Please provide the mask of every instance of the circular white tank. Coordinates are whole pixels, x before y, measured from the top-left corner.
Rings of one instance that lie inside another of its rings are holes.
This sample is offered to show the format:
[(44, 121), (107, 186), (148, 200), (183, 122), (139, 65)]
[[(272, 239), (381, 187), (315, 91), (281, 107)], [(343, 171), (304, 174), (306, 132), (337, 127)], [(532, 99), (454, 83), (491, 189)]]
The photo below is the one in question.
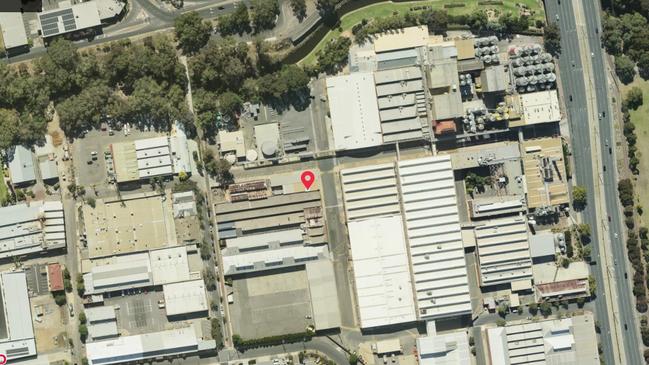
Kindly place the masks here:
[(274, 143), (270, 141), (267, 141), (262, 144), (261, 149), (262, 152), (265, 157), (271, 157), (275, 155), (277, 151), (277, 147), (276, 147), (275, 143)]
[(251, 162), (256, 161), (258, 158), (258, 153), (253, 149), (248, 149), (246, 153), (246, 159)]
[(236, 156), (233, 154), (229, 154), (225, 156), (225, 160), (231, 165), (233, 165), (236, 161)]

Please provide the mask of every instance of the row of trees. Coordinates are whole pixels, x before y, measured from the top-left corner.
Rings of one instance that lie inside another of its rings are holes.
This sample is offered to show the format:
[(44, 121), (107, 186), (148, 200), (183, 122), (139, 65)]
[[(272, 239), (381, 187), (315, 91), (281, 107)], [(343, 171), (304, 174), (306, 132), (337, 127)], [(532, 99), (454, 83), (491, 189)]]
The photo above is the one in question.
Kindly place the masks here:
[(637, 136), (635, 133), (635, 126), (631, 120), (629, 110), (630, 106), (636, 108), (642, 104), (643, 98), (641, 89), (635, 87), (630, 90), (622, 104), (623, 131), (628, 147), (627, 151), (629, 160), (629, 168), (635, 175), (639, 174), (639, 168), (638, 170), (639, 161), (636, 143), (637, 143)]
[[(217, 20), (217, 31), (223, 36), (228, 36), (236, 34), (241, 34), (253, 32), (258, 33), (265, 30), (272, 29), (275, 25), (276, 19), (280, 13), (280, 9), (278, 0), (252, 0), (251, 12), (245, 4), (241, 2), (236, 5), (233, 13), (221, 16)], [(306, 5), (303, 1), (292, 1), (291, 6), (299, 14), (306, 14)]]
[(373, 34), (381, 33), (390, 30), (399, 29), (410, 26), (423, 25), (427, 25), (430, 32), (438, 34), (445, 34), (450, 25), (456, 25), (467, 26), (474, 34), (484, 34), (488, 33), (492, 34), (507, 35), (527, 31), (531, 24), (528, 16), (516, 16), (509, 12), (501, 14), (497, 21), (492, 22), (488, 20), (487, 14), (483, 11), (479, 11), (466, 15), (450, 15), (446, 10), (440, 9), (427, 8), (422, 11), (409, 11), (402, 14), (396, 14), (389, 17), (376, 18), (371, 20), (363, 19), (360, 23), (353, 27), (352, 32), (357, 43), (363, 43), (369, 39)]
[(235, 347), (240, 350), (243, 350), (260, 347), (272, 346), (305, 341), (309, 341), (314, 334), (310, 331), (305, 332), (265, 337), (257, 339), (244, 339), (237, 334), (232, 335), (232, 340)]
[(646, 276), (646, 272), (649, 271), (649, 267), (645, 270), (643, 263), (643, 255), (645, 263), (649, 263), (649, 236), (648, 238), (649, 230), (644, 226), (636, 231), (634, 221), (634, 191), (633, 184), (630, 179), (624, 179), (619, 181), (618, 186), (618, 192), (620, 200), (624, 208), (625, 220), (628, 230), (626, 244), (628, 253), (628, 257), (632, 265), (634, 271), (633, 278), (633, 292), (636, 298), (636, 309), (642, 313), (646, 312), (648, 308), (647, 299), (647, 288), (649, 285), (649, 281)]

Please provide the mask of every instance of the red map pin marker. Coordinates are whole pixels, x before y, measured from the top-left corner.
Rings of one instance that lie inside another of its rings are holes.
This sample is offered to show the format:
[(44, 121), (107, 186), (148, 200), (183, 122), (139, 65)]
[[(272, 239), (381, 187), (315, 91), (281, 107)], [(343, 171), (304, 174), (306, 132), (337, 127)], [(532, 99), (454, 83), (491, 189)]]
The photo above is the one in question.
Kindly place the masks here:
[(300, 176), (301, 181), (306, 189), (308, 191), (313, 184), (315, 180), (315, 175), (312, 171), (308, 170), (303, 172), (302, 172)]
[(7, 359), (6, 355), (2, 354), (0, 354), (0, 365), (3, 365), (7, 363)]

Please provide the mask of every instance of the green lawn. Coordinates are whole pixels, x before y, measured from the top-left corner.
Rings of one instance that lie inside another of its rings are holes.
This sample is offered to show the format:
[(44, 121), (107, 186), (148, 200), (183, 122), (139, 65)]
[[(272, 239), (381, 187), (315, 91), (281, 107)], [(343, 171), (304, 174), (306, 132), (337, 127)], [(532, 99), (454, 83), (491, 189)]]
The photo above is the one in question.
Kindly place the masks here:
[[(544, 20), (544, 10), (540, 3), (540, 0), (503, 0), (504, 5), (478, 5), (479, 0), (466, 0), (462, 1), (454, 0), (430, 0), (428, 1), (423, 1), (401, 2), (397, 3), (389, 2), (371, 5), (346, 14), (341, 19), (341, 27), (343, 32), (350, 31), (354, 25), (358, 24), (364, 19), (370, 19), (391, 16), (395, 11), (401, 14), (408, 11), (412, 6), (432, 6), (435, 8), (444, 9), (444, 5), (453, 3), (462, 2), (466, 4), (465, 6), (445, 9), (449, 14), (454, 15), (469, 14), (479, 10), (494, 9), (501, 11), (517, 11), (517, 3), (526, 5), (535, 13), (532, 19), (533, 22), (538, 19)], [(336, 29), (329, 32), (318, 44), (300, 63), (306, 65), (314, 64), (316, 60), (316, 53), (330, 40), (340, 36), (341, 31)]]
[(641, 79), (637, 75), (635, 81), (630, 85), (622, 87), (622, 95), (624, 96), (629, 89), (635, 86), (640, 87), (643, 91), (643, 105), (634, 111), (630, 111), (630, 117), (636, 128), (635, 131), (638, 139), (636, 145), (637, 149), (637, 156), (640, 161), (638, 168), (640, 172), (637, 182), (635, 186), (639, 200), (645, 212), (642, 218), (643, 222), (647, 221), (647, 215), (649, 211), (649, 143), (646, 142), (649, 141), (649, 82)]

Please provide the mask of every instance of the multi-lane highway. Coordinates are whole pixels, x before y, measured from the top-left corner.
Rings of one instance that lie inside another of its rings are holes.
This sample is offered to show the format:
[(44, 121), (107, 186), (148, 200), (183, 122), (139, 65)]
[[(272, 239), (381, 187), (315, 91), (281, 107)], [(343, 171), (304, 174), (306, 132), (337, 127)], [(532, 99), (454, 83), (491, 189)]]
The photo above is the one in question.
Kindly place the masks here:
[[(588, 205), (582, 215), (583, 221), (592, 226), (592, 248), (597, 264), (592, 268), (598, 284), (596, 312), (602, 334), (601, 338), (605, 362), (609, 364), (641, 364), (642, 360), (640, 355), (634, 302), (629, 283), (624, 277), (628, 265), (625, 252), (624, 233), (617, 194), (617, 179), (615, 153), (614, 130), (608, 90), (607, 72), (598, 32), (601, 28), (599, 2), (587, 0), (579, 2), (553, 0), (545, 0), (548, 21), (560, 23), (562, 51), (559, 61), (562, 89), (570, 125), (575, 164), (575, 177), (578, 184), (586, 186), (588, 193)], [(612, 287), (618, 289), (611, 293), (604, 291), (606, 275)], [(590, 139), (592, 129), (596, 131), (593, 146)], [(606, 307), (614, 302), (617, 311)], [(611, 331), (621, 331), (618, 337)], [(583, 20), (578, 25), (576, 16)], [(612, 255), (612, 260), (607, 260), (606, 255)], [(615, 358), (617, 353), (626, 358)], [(584, 54), (584, 49), (588, 49), (591, 53)], [(598, 216), (597, 203), (601, 208)], [(600, 252), (600, 247), (605, 247), (604, 252)], [(609, 311), (614, 312), (609, 319)]]

